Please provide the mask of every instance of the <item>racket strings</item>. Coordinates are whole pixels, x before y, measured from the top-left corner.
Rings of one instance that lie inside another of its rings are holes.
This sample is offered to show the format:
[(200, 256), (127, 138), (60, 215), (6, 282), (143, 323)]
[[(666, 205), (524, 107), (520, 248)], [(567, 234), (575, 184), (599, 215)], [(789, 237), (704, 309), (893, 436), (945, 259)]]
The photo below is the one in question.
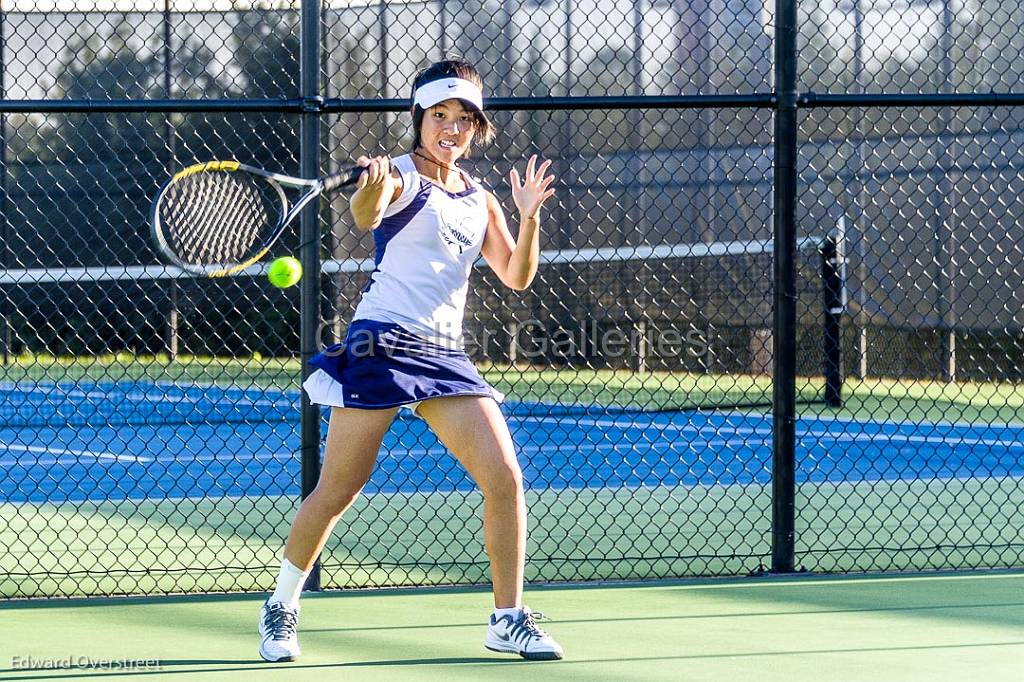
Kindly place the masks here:
[(214, 265), (243, 262), (257, 254), (280, 220), (284, 205), (275, 187), (268, 182), (244, 174), (214, 171), (198, 173), (180, 180), (169, 187), (159, 207), (161, 224), (170, 246), (182, 262), (194, 265)]
[[(244, 183), (229, 181), (236, 179), (230, 176), (223, 176), (229, 182), (220, 182), (221, 178), (208, 173), (195, 176), (201, 180), (203, 194), (210, 197), (209, 206), (196, 202), (191, 205), (191, 217), (194, 227), (191, 244), (203, 245), (211, 251), (202, 258), (214, 263), (235, 262), (258, 236), (257, 226), (268, 219), (261, 206), (255, 204), (250, 192), (245, 191)], [(253, 220), (245, 220), (248, 216)]]

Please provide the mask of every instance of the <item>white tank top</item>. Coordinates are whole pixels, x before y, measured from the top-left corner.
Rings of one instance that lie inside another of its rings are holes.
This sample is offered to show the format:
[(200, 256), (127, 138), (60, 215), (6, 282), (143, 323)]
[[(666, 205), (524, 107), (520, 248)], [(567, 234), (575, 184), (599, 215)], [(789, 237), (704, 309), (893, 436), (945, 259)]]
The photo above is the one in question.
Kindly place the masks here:
[(453, 194), (420, 177), (410, 155), (393, 158), (393, 165), (400, 172), (403, 188), (400, 197), (386, 209), (382, 223), (373, 231), (376, 266), (363, 293), (353, 318), (395, 323), (419, 336), (448, 347), (463, 348), (462, 325), (470, 271), (479, 254), (488, 226), (486, 193), (476, 180), (463, 173), (469, 187), (463, 192)]

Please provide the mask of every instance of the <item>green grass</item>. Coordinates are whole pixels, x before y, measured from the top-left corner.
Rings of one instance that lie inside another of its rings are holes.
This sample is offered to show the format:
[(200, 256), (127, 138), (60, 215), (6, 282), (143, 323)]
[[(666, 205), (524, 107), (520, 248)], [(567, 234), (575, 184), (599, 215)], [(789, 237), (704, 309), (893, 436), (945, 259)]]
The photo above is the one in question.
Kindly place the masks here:
[[(704, 406), (761, 403), (771, 403), (771, 378), (766, 376), (700, 374), (677, 372), (651, 372), (639, 373), (627, 370), (578, 368), (540, 369), (528, 366), (485, 365), (480, 368), (484, 377), (499, 390), (518, 400), (610, 405), (638, 409), (693, 408)], [(800, 399), (811, 400), (820, 394), (824, 382), (801, 380), (798, 393)]]
[(300, 361), (293, 358), (266, 358), (258, 357), (234, 358), (180, 355), (172, 362), (168, 356), (139, 356), (127, 353), (120, 353), (112, 355), (81, 356), (22, 355), (14, 357), (3, 369), (5, 381), (88, 382), (144, 380), (166, 382), (252, 386), (267, 388), (296, 388), (300, 372)]
[(819, 405), (801, 407), (801, 413), (843, 417), (861, 420), (880, 419), (920, 422), (954, 422), (978, 424), (1024, 424), (1024, 384), (1006, 383), (954, 382), (880, 379), (869, 378), (861, 381), (850, 379), (843, 386), (844, 406), (838, 410)]

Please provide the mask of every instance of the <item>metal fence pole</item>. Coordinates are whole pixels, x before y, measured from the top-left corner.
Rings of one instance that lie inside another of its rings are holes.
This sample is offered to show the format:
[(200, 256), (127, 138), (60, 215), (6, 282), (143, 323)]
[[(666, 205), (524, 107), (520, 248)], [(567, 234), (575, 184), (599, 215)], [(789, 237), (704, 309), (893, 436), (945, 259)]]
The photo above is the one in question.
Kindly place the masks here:
[[(945, 382), (955, 382), (957, 378), (956, 356), (957, 240), (957, 183), (949, 178), (954, 173), (959, 151), (957, 136), (953, 128), (957, 120), (951, 107), (943, 107), (940, 111), (942, 130), (937, 140), (941, 148), (938, 156), (939, 178), (936, 189), (936, 233), (935, 256), (937, 267), (936, 283), (939, 297), (938, 306), (942, 320), (941, 329), (942, 365), (939, 372)], [(951, 55), (953, 36), (953, 15), (949, 0), (944, 0), (942, 19), (942, 92), (955, 93), (957, 89), (954, 81), (954, 66)]]
[[(178, 283), (176, 279), (171, 279), (168, 285), (169, 291), (169, 308), (166, 323), (166, 346), (170, 361), (177, 360), (179, 348), (179, 327), (180, 319)], [(173, 96), (172, 91), (171, 58), (172, 59), (171, 43), (172, 33), (170, 0), (165, 0), (162, 13), (163, 35), (163, 76), (164, 96), (169, 99)], [(172, 118), (174, 113), (168, 113), (165, 118), (164, 132), (168, 158), (167, 171), (174, 172), (176, 157), (175, 133)]]
[[(867, 222), (868, 191), (862, 178), (866, 176), (868, 165), (865, 143), (869, 128), (864, 128), (866, 116), (857, 116), (856, 132), (854, 134), (855, 156), (850, 160), (853, 165), (851, 181), (853, 189), (853, 204), (856, 210), (852, 212), (855, 237), (857, 241), (857, 268), (856, 272), (858, 305), (855, 315), (855, 326), (857, 333), (857, 362), (856, 377), (861, 380), (866, 379), (869, 371), (868, 354), (868, 337), (867, 292), (866, 288), (867, 272), (866, 260), (867, 254)], [(855, 93), (863, 94), (865, 90), (865, 67), (863, 55), (865, 43), (864, 17), (863, 0), (855, 0), (853, 5), (854, 17), (854, 75), (853, 88)]]
[[(10, 231), (8, 223), (7, 176), (7, 165), (6, 115), (0, 114), (0, 269), (8, 267), (8, 259)], [(11, 344), (11, 316), (14, 308), (5, 290), (0, 293), (0, 303), (3, 307), (0, 311), (0, 346), (2, 346), (2, 364), (5, 366), (9, 364), (12, 351)], [(5, 10), (0, 7), (0, 100), (6, 98), (6, 65), (3, 54), (5, 43)]]
[(772, 573), (794, 572), (795, 554), (795, 486), (796, 306), (797, 298), (795, 282), (798, 130), (797, 105), (797, 0), (776, 0), (775, 88), (777, 97), (774, 130), (774, 200), (773, 387), (773, 468)]
[[(377, 69), (380, 75), (380, 98), (389, 98), (389, 51), (387, 13), (387, 5), (385, 0), (380, 0), (377, 10), (377, 22), (379, 33), (379, 63)], [(374, 156), (378, 155), (384, 150), (392, 149), (390, 134), (392, 118), (390, 114), (386, 112), (379, 117), (381, 128), (378, 145), (369, 149), (363, 148), (358, 151)]]
[[(321, 16), (319, 0), (303, 0), (301, 7), (300, 81), (300, 94), (305, 104), (300, 125), (300, 175), (311, 179), (320, 173), (320, 74)], [(319, 201), (314, 201), (305, 207), (300, 215), (301, 247), (299, 256), (305, 275), (301, 280), (300, 341), (302, 365), (301, 376), (303, 382), (312, 371), (307, 362), (317, 351), (317, 333), (320, 317), (320, 280)], [(320, 473), (320, 412), (303, 391), (301, 399), (301, 491), (303, 499), (315, 489)], [(321, 590), (320, 561), (318, 556), (304, 589)]]

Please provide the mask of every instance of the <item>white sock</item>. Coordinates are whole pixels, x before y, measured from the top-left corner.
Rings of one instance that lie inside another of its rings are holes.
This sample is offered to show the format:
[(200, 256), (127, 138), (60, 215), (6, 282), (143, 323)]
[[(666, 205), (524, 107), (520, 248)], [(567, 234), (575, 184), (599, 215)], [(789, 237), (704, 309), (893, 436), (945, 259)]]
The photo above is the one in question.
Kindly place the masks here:
[(513, 608), (495, 608), (493, 614), (493, 619), (495, 622), (505, 616), (509, 616), (512, 618), (513, 622), (518, 619), (522, 611), (521, 607), (517, 607)]
[(308, 574), (296, 567), (285, 558), (282, 560), (275, 591), (267, 601), (272, 602), (281, 602), (294, 609), (298, 607), (300, 594)]

